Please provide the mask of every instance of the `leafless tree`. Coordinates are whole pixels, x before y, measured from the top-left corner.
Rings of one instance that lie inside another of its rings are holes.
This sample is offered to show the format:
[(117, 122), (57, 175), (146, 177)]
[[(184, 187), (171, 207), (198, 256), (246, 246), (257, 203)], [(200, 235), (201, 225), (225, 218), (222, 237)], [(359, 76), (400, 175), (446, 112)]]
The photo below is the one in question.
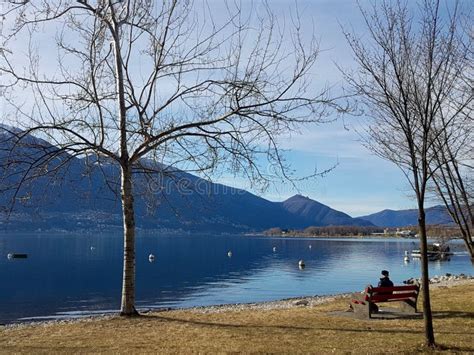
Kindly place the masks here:
[(55, 170), (73, 156), (89, 156), (94, 164), (114, 163), (120, 166), (120, 190), (123, 215), (124, 255), (121, 315), (135, 315), (135, 228), (134, 195), (137, 190), (136, 177), (139, 172), (169, 167), (208, 175), (226, 168), (255, 182), (264, 184), (269, 178), (262, 167), (264, 160), (280, 167), (280, 177), (288, 180), (286, 166), (278, 149), (277, 136), (295, 129), (298, 125), (323, 121), (327, 113), (338, 107), (328, 96), (327, 88), (321, 86), (315, 91), (313, 70), (319, 51), (316, 39), (304, 40), (298, 14), (294, 13), (288, 23), (278, 22), (267, 3), (260, 2), (252, 8), (241, 8), (237, 1), (226, 4), (226, 14), (213, 16), (213, 10), (206, 1), (96, 0), (11, 1), (3, 4), (3, 26), (1, 36), (0, 60), (1, 90), (14, 125), (22, 129), (14, 135), (12, 147), (28, 146), (27, 137), (43, 138), (55, 145), (31, 161), (22, 162), (21, 182), (28, 181), (47, 171)]
[(416, 196), (420, 237), (423, 308), (426, 346), (434, 346), (435, 342), (430, 301), (425, 211), (425, 202), (428, 184), (432, 176), (434, 143), (438, 137), (446, 132), (446, 127), (461, 114), (472, 99), (472, 92), (459, 90), (463, 70), (468, 64), (461, 52), (457, 34), (459, 16), (457, 3), (446, 4), (449, 15), (442, 16), (439, 0), (419, 1), (416, 11), (411, 11), (406, 1), (380, 1), (369, 9), (361, 9), (368, 32), (360, 38), (345, 30), (345, 34), (358, 66), (357, 71), (344, 71), (346, 79), (367, 119), (366, 145), (376, 154), (394, 163), (402, 169)]
[[(472, 109), (469, 109), (469, 114), (456, 121), (447, 126), (445, 131), (441, 132), (436, 138), (433, 143), (433, 149), (434, 159), (431, 170), (433, 177), (433, 183), (437, 198), (442, 200), (449, 214), (459, 230), (464, 241), (467, 250), (474, 261), (474, 253), (473, 230), (474, 222), (473, 207), (474, 209), (473, 162), (474, 157)], [(443, 121), (443, 116), (439, 118)]]
[(458, 110), (456, 116), (451, 115), (456, 110), (451, 110), (446, 114), (451, 105), (439, 111), (438, 119), (439, 125), (446, 128), (438, 135), (434, 136), (433, 143), (433, 149), (434, 161), (432, 165), (433, 183), (436, 195), (444, 204), (453, 221), (457, 225), (472, 260), (474, 260), (474, 248), (473, 235), (474, 217), (473, 213), (474, 203), (474, 125), (473, 110), (474, 106), (473, 97), (474, 52), (473, 43), (474, 34), (472, 24), (472, 14), (468, 13), (462, 23), (464, 31), (458, 32), (460, 50), (457, 55), (463, 56), (459, 61), (462, 71), (461, 76), (457, 77), (456, 87), (453, 87), (450, 93), (450, 103), (457, 105), (462, 102), (462, 110)]

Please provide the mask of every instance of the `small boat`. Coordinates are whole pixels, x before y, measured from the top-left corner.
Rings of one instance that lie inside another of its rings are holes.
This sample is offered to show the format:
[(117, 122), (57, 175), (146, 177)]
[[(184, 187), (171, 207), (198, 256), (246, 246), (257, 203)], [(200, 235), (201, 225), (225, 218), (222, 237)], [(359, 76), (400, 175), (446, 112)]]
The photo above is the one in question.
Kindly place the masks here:
[(7, 256), (8, 259), (24, 259), (28, 257), (28, 255), (24, 253), (9, 253)]
[[(428, 244), (427, 249), (427, 254), (428, 260), (445, 260), (449, 259), (449, 256), (453, 255), (448, 244), (444, 243), (434, 243), (432, 244)], [(421, 250), (417, 249), (418, 250), (412, 250), (411, 255), (414, 258), (421, 258)]]

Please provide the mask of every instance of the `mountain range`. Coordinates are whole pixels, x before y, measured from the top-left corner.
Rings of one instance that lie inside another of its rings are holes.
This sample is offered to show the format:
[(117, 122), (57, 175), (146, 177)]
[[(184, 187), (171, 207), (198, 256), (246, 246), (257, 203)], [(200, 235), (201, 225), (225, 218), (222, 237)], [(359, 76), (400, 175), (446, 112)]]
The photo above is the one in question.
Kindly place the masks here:
[[(167, 173), (167, 166), (153, 165), (159, 172), (147, 178), (139, 174), (135, 176), (135, 199), (137, 227), (144, 229), (177, 230), (193, 232), (211, 232), (228, 233), (257, 232), (273, 227), (292, 229), (302, 229), (311, 226), (348, 225), (355, 226), (399, 226), (416, 223), (416, 214), (412, 211), (384, 211), (364, 217), (355, 218), (302, 195), (296, 195), (282, 202), (272, 202), (244, 190), (214, 183), (181, 171), (174, 171), (172, 175)], [(111, 230), (121, 228), (122, 224), (120, 197), (118, 190), (120, 177), (118, 164), (96, 157), (79, 158), (65, 155), (61, 158), (68, 161), (67, 168), (57, 164), (54, 174), (36, 179), (26, 184), (14, 194), (9, 190), (0, 194), (0, 206), (7, 208), (11, 201), (15, 201), (13, 212), (2, 216), (0, 222), (4, 230), (34, 231), (39, 230)], [(29, 135), (28, 140), (30, 144), (16, 147), (14, 156), (22, 157), (21, 161), (32, 159), (39, 154), (57, 148), (43, 140)], [(5, 167), (7, 161), (13, 156), (9, 152), (12, 147), (11, 130), (0, 130), (0, 166)], [(16, 185), (20, 179), (22, 166), (17, 164), (2, 172), (2, 187)], [(436, 223), (438, 217), (443, 215), (442, 211), (436, 214), (429, 214), (431, 223)], [(143, 164), (154, 164), (148, 161)]]
[[(398, 210), (391, 210), (387, 209), (376, 213), (359, 217), (361, 219), (369, 221), (376, 226), (385, 227), (400, 227), (418, 225), (418, 212), (416, 209)], [(448, 225), (453, 223), (451, 218), (444, 206), (439, 205), (431, 207), (425, 209), (426, 219), (426, 224), (439, 224)]]

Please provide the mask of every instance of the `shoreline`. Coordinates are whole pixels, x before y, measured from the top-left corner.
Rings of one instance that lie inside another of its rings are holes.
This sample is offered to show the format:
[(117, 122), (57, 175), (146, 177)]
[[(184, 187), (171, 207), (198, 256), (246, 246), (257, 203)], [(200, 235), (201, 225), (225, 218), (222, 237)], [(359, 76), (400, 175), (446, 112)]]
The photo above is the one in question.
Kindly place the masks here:
[[(248, 237), (254, 237), (277, 238), (300, 238), (304, 239), (308, 238), (315, 239), (388, 239), (394, 239), (412, 241), (419, 241), (419, 238), (415, 237), (406, 237), (394, 235), (309, 235), (289, 234), (267, 235), (263, 233), (244, 233), (243, 236)], [(432, 236), (428, 236), (427, 239), (430, 240), (437, 240), (443, 237)], [(450, 237), (448, 241), (451, 240), (462, 240), (462, 237), (458, 236), (454, 237)]]
[[(144, 309), (139, 311), (140, 315), (158, 314), (164, 312), (188, 312), (194, 314), (216, 314), (230, 312), (253, 311), (263, 311), (286, 310), (297, 308), (310, 308), (343, 299), (349, 297), (352, 293), (362, 291), (348, 292), (326, 295), (302, 296), (270, 301), (255, 302), (231, 304), (225, 304), (202, 306), (197, 306), (186, 308), (168, 308)], [(13, 329), (25, 327), (45, 327), (58, 324), (67, 324), (85, 322), (89, 322), (97, 320), (109, 320), (122, 318), (117, 312), (110, 313), (101, 313), (52, 319), (32, 321), (28, 320), (5, 324), (0, 324), (0, 329)], [(448, 288), (465, 285), (474, 284), (474, 276), (461, 274), (459, 275), (436, 275), (430, 278), (430, 288)]]
[[(231, 236), (244, 237), (255, 237), (287, 239), (368, 239), (393, 240), (397, 240), (418, 241), (420, 239), (414, 236), (406, 237), (392, 234), (386, 235), (382, 234), (372, 235), (345, 235), (339, 234), (323, 235), (285, 234), (279, 234), (269, 235), (262, 232), (257, 232), (253, 233), (247, 232), (240, 232), (233, 233), (223, 232), (219, 233), (211, 232), (198, 232), (194, 233), (190, 231), (170, 230), (143, 230), (139, 229), (137, 232), (137, 237), (149, 237), (158, 234), (164, 236), (190, 236), (213, 235), (221, 237)], [(0, 239), (5, 236), (9, 237), (13, 233), (16, 235), (24, 237), (35, 236), (55, 236), (59, 237), (66, 236), (89, 237), (97, 235), (97, 233), (102, 233), (106, 235), (115, 235), (117, 231), (110, 231), (106, 232), (102, 230), (53, 230), (31, 231), (20, 231), (12, 230), (6, 231), (0, 231)], [(464, 240), (460, 235), (447, 238), (448, 242), (451, 240)], [(437, 236), (427, 236), (428, 240), (438, 240), (444, 238)], [(118, 236), (122, 236), (121, 231)]]
[[(256, 310), (264, 310), (287, 309), (298, 307), (312, 307), (337, 300), (339, 299), (348, 297), (357, 291), (325, 295), (303, 296), (271, 301), (233, 304), (227, 304), (207, 306), (200, 306), (188, 308), (181, 308), (175, 310), (183, 310), (198, 313), (219, 313), (231, 311)], [(444, 275), (438, 276), (436, 275), (430, 278), (430, 288), (443, 288), (470, 284), (474, 284), (474, 276), (461, 274), (459, 275), (452, 275), (448, 276)]]

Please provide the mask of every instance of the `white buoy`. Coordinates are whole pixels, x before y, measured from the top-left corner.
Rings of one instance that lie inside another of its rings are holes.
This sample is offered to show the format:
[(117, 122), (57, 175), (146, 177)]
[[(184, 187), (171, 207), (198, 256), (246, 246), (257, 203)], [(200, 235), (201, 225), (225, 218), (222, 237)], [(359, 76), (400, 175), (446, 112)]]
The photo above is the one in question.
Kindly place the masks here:
[(273, 252), (276, 252), (277, 250), (277, 248), (275, 247), (273, 247)]
[(310, 249), (312, 249), (312, 245), (311, 244), (307, 247)]
[(410, 261), (409, 256), (405, 256), (404, 259), (405, 262), (409, 262)]
[(95, 250), (95, 248), (96, 247), (92, 246), (90, 248), (91, 251)]
[(305, 267), (305, 263), (304, 260), (299, 260), (299, 263), (298, 264), (300, 268), (304, 268)]
[(409, 254), (408, 250), (405, 250), (404, 254), (405, 256), (409, 256)]
[(229, 258), (232, 257), (232, 251), (228, 251), (227, 255)]
[(155, 255), (153, 254), (149, 254), (149, 258), (148, 256), (149, 262), (154, 262), (155, 258)]

